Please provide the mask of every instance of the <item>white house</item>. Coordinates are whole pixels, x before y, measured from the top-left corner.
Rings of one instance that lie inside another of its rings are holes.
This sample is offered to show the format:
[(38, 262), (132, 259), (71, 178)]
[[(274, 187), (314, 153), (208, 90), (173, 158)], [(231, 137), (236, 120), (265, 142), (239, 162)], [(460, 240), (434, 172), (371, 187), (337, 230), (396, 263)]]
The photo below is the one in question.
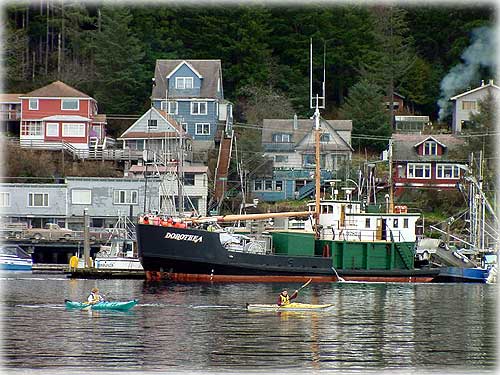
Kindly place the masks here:
[(475, 114), (479, 113), (479, 102), (487, 97), (488, 94), (494, 95), (497, 99), (500, 98), (499, 93), (499, 87), (493, 83), (491, 79), (487, 85), (482, 80), (481, 86), (450, 98), (454, 103), (452, 125), (452, 133), (461, 133), (462, 129), (470, 123), (471, 114)]

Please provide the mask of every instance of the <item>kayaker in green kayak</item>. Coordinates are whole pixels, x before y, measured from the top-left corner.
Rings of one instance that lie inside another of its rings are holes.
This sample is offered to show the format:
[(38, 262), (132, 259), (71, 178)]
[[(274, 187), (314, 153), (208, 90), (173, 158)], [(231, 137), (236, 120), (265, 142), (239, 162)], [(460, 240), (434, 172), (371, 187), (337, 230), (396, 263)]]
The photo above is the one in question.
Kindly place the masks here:
[(277, 304), (278, 306), (282, 306), (290, 304), (290, 301), (296, 298), (298, 294), (298, 290), (295, 290), (293, 294), (290, 296), (288, 295), (288, 291), (286, 290), (284, 290), (280, 293)]
[(92, 289), (90, 295), (89, 295), (87, 300), (88, 304), (89, 304), (93, 305), (98, 303), (104, 301), (104, 299), (99, 293), (99, 289), (95, 287), (93, 288)]

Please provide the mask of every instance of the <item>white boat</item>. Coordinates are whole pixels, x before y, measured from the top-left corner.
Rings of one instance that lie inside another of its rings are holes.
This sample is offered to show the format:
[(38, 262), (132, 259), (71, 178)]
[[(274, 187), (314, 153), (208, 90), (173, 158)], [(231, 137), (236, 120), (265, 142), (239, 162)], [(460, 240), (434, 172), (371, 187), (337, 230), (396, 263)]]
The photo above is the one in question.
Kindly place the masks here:
[(135, 241), (131, 240), (116, 239), (111, 241), (110, 245), (102, 245), (100, 250), (96, 255), (94, 262), (94, 268), (98, 269), (117, 270), (144, 270), (138, 258), (134, 254)]
[(0, 269), (3, 270), (31, 271), (33, 263), (30, 255), (20, 247), (16, 245), (2, 245), (0, 248)]

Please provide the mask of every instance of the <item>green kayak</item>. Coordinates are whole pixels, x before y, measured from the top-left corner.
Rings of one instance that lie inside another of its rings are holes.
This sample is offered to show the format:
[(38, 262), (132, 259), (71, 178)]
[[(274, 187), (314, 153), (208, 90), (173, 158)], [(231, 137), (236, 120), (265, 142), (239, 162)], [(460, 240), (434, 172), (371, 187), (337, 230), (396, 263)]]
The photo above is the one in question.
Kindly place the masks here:
[(78, 302), (67, 300), (65, 301), (66, 308), (74, 309), (87, 310), (91, 309), (94, 310), (115, 310), (126, 311), (130, 309), (135, 306), (138, 302), (138, 300), (134, 300), (123, 302), (111, 302), (105, 301), (97, 303), (98, 304), (91, 305), (87, 303)]
[(290, 304), (282, 306), (281, 307), (276, 304), (247, 304), (247, 310), (250, 311), (322, 311), (327, 310), (333, 306), (333, 304), (325, 304), (321, 305), (315, 304), (293, 303), (290, 303)]

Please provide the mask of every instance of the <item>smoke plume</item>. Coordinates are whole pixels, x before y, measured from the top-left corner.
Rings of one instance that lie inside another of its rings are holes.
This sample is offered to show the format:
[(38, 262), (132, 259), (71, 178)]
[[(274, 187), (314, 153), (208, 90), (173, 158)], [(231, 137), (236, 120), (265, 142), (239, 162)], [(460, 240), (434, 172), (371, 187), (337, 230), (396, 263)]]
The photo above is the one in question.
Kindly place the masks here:
[(439, 120), (443, 120), (451, 112), (452, 104), (448, 99), (464, 91), (470, 86), (475, 87), (479, 87), (479, 70), (480, 66), (492, 68), (496, 72), (495, 59), (495, 36), (493, 30), (487, 27), (480, 27), (471, 31), (471, 45), (467, 47), (461, 55), (462, 63), (453, 67), (441, 82), (441, 95), (438, 101), (439, 111)]

